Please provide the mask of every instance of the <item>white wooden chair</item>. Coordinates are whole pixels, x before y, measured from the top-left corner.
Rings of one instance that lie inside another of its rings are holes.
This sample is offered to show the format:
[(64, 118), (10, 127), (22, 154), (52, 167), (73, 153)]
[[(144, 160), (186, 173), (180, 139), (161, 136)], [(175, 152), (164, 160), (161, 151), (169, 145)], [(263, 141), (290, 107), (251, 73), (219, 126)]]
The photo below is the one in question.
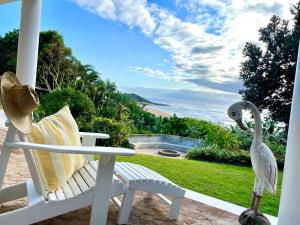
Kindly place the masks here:
[[(118, 220), (118, 224), (127, 224), (132, 206), (135, 191), (143, 191), (148, 192), (148, 198), (152, 198), (153, 192), (165, 202), (170, 205), (169, 218), (171, 220), (177, 220), (181, 206), (182, 199), (183, 199), (185, 194), (185, 190), (166, 178), (156, 172), (145, 167), (137, 164), (125, 162), (117, 162), (115, 166), (115, 174), (125, 183), (126, 187), (126, 192), (122, 201), (122, 206), (120, 211)], [(172, 197), (172, 200), (170, 200), (163, 195), (167, 195)]]
[[(28, 143), (26, 136), (20, 134), (14, 127), (10, 125), (2, 149), (0, 157), (0, 203), (11, 201), (23, 197), (28, 196), (28, 206), (13, 211), (0, 214), (0, 225), (27, 225), (53, 217), (90, 205), (92, 206), (90, 225), (105, 225), (107, 220), (107, 216), (109, 204), (109, 199), (124, 193), (124, 186), (117, 177), (113, 175), (116, 155), (134, 155), (135, 151), (123, 148), (99, 147), (95, 147), (95, 142), (97, 138), (109, 138), (109, 136), (104, 134), (88, 133), (81, 133), (82, 141), (82, 146), (77, 147), (71, 146), (61, 146), (36, 144)], [(87, 154), (90, 161), (86, 166), (74, 174), (65, 185), (54, 193), (47, 193), (44, 188), (31, 149), (35, 149), (52, 152), (64, 153)], [(11, 151), (15, 148), (23, 148), (25, 156), (32, 178), (26, 182), (2, 189), (4, 177)], [(91, 160), (93, 155), (100, 155), (99, 162)]]

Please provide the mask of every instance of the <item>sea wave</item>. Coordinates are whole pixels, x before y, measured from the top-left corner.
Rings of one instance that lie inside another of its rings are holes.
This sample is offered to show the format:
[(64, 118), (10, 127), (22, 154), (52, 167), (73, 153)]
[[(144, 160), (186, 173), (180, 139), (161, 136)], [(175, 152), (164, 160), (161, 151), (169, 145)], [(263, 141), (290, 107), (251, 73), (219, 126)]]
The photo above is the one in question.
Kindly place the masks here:
[(205, 107), (197, 109), (190, 107), (179, 105), (171, 105), (165, 106), (155, 105), (151, 105), (152, 108), (168, 113), (172, 115), (177, 114), (175, 115), (181, 118), (186, 117), (195, 118), (201, 120), (209, 121), (215, 123), (217, 123), (224, 126), (229, 126), (233, 124), (233, 121), (229, 119), (226, 113), (227, 109), (222, 110), (214, 109), (209, 109)]

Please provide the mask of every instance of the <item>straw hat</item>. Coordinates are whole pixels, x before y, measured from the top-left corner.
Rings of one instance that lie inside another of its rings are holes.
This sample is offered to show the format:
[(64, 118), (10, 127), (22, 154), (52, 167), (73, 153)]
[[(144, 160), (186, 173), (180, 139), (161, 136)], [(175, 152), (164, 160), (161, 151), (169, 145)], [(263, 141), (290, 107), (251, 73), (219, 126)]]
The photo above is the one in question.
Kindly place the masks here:
[(39, 103), (39, 99), (37, 94), (33, 88), (28, 85), (21, 85), (15, 74), (10, 72), (5, 72), (2, 77), (1, 82), (1, 99), (4, 111), (7, 117), (15, 128), (21, 132), (21, 133), (28, 134), (30, 133), (32, 125), (32, 113)]

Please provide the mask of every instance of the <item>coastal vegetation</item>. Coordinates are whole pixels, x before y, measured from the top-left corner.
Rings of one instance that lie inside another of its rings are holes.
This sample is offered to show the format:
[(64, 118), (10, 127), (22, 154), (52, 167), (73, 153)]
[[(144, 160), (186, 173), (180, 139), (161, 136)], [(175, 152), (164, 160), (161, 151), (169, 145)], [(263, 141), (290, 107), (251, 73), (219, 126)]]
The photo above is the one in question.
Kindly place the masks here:
[[(115, 83), (110, 81), (104, 81), (99, 73), (90, 65), (84, 65), (72, 54), (72, 50), (65, 46), (63, 38), (57, 31), (41, 32), (40, 45), (40, 50), (38, 64), (37, 85), (40, 96), (40, 105), (34, 113), (34, 119), (37, 121), (44, 117), (54, 113), (68, 103), (81, 131), (102, 132), (110, 134), (111, 138), (105, 141), (99, 141), (98, 145), (127, 146), (128, 136), (135, 133), (148, 134), (156, 133), (176, 135), (186, 137), (204, 139), (204, 146), (188, 153), (187, 158), (250, 166), (249, 148), (251, 144), (253, 123), (249, 122), (246, 124), (251, 131), (245, 132), (236, 127), (227, 128), (210, 122), (191, 118), (180, 118), (174, 115), (169, 118), (158, 117), (143, 110), (143, 105), (151, 102), (137, 95), (122, 93), (118, 90)], [(0, 66), (1, 72), (8, 70), (15, 71), (18, 39), (18, 29), (6, 34), (0, 40), (0, 49), (5, 53), (0, 55), (0, 62), (6, 66)], [(277, 127), (275, 122), (268, 120), (264, 126), (264, 132), (265, 140), (275, 152), (280, 168), (283, 164), (285, 148), (286, 132)], [(9, 52), (2, 46), (8, 46)]]
[[(205, 144), (188, 152), (186, 158), (190, 159), (203, 160), (225, 163), (230, 164), (247, 166), (251, 166), (251, 161), (249, 151), (253, 139), (254, 127), (254, 123), (251, 121), (247, 121), (245, 125), (248, 129), (247, 131), (243, 131), (236, 126), (231, 126), (230, 132), (237, 138), (238, 142), (238, 148), (234, 149), (230, 146), (223, 148), (214, 141), (209, 141), (209, 139), (205, 139)], [(263, 140), (272, 150), (276, 158), (279, 169), (283, 169), (284, 163), (287, 134), (283, 127), (276, 126), (275, 122), (271, 120), (267, 120), (263, 122)]]

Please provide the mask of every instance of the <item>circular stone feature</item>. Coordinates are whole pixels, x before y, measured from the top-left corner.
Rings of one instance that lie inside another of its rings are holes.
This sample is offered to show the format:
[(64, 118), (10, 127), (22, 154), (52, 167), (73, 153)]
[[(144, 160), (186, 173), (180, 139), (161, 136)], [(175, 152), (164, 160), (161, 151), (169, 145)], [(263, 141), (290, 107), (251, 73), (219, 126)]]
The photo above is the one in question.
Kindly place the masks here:
[(159, 153), (158, 154), (165, 156), (172, 157), (178, 157), (180, 156), (180, 152), (173, 150), (161, 150), (157, 152)]

